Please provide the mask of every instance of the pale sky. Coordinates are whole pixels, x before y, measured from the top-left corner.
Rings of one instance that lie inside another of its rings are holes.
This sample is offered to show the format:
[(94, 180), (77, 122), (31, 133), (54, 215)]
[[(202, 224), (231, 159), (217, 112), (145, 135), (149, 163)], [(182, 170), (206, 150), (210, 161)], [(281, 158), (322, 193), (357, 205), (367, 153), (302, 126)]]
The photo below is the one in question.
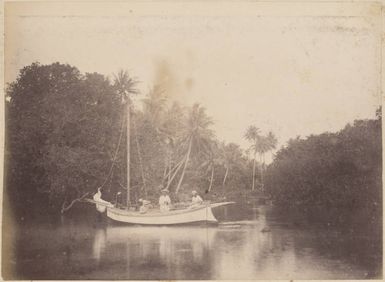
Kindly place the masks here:
[(372, 118), (381, 101), (380, 94), (380, 19), (377, 4), (339, 3), (292, 3), (212, 2), (208, 3), (190, 2), (156, 2), (98, 3), (7, 3), (5, 14), (6, 58), (5, 81), (9, 82), (14, 80), (19, 69), (36, 61), (46, 65), (55, 62), (68, 63), (76, 67), (82, 72), (96, 72), (110, 76), (120, 69), (126, 69), (141, 81), (140, 88), (144, 94), (156, 83), (161, 82), (171, 99), (175, 99), (188, 106), (198, 102), (207, 108), (207, 113), (216, 121), (214, 126), (218, 139), (241, 144), (244, 149), (248, 145), (242, 138), (248, 125), (255, 125), (265, 133), (270, 130), (275, 132), (281, 146), (290, 138), (329, 131), (334, 132), (344, 127), (347, 123), (359, 118)]

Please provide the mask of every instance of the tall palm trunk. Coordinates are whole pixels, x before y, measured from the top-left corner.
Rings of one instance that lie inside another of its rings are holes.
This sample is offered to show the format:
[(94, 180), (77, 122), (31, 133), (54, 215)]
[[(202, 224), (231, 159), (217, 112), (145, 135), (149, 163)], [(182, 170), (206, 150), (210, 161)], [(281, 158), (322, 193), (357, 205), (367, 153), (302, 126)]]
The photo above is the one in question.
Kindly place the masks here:
[(260, 154), (260, 161), (261, 169), (260, 167), (261, 181), (261, 191), (265, 190), (264, 189), (263, 171), (264, 163), (264, 159), (263, 161), (264, 156), (261, 152)]
[[(168, 165), (168, 172), (172, 171), (171, 170), (171, 160), (169, 160)], [(168, 173), (167, 178), (167, 183), (170, 183), (171, 175), (172, 174)]]
[(264, 175), (263, 177), (265, 166), (265, 154), (264, 152), (263, 156), (262, 171), (261, 178), (262, 188), (263, 193), (264, 191)]
[(254, 191), (255, 187), (255, 168), (256, 162), (255, 157), (256, 159), (256, 155), (254, 152), (253, 165), (253, 172), (252, 187), (252, 191)]
[(212, 166), (211, 176), (210, 183), (208, 190), (210, 193), (212, 186), (214, 174), (214, 166)]
[(127, 158), (126, 175), (127, 183), (126, 181), (127, 189), (127, 194), (126, 203), (127, 209), (130, 205), (130, 102), (127, 98), (126, 104), (127, 103), (126, 108), (127, 106), (126, 115), (126, 148)]
[(229, 167), (226, 167), (226, 171), (224, 177), (222, 185), (223, 188), (224, 186), (228, 175), (229, 169)]
[(175, 191), (175, 193), (179, 193), (178, 192), (181, 186), (185, 173), (186, 168), (189, 161), (190, 153), (191, 153), (192, 143), (192, 139), (191, 137), (189, 144), (188, 150), (186, 155), (186, 159), (184, 164), (184, 168), (183, 169), (182, 174), (178, 183), (177, 187)]

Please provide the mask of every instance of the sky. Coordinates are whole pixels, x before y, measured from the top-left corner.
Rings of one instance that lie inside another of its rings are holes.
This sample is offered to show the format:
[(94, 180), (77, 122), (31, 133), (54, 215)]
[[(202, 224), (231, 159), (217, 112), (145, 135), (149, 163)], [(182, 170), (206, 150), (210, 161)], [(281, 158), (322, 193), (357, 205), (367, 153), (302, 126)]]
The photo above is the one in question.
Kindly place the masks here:
[(381, 102), (381, 63), (379, 5), (371, 3), (310, 3), (228, 2), (164, 2), (158, 1), (132, 2), (97, 3), (55, 2), (6, 3), (5, 18), (5, 82), (14, 81), (19, 69), (36, 61), (46, 65), (55, 62), (67, 63), (77, 67), (82, 72), (96, 72), (110, 76), (122, 69), (128, 70), (130, 74), (140, 80), (139, 88), (144, 95), (156, 84), (161, 84), (171, 101), (175, 99), (188, 107), (197, 102), (207, 108), (207, 112), (214, 120), (213, 128), (219, 140), (238, 143), (245, 149), (248, 145), (243, 136), (248, 126), (255, 125), (264, 133), (271, 131), (278, 137), (279, 146), (284, 145), (292, 137), (338, 131), (355, 119), (372, 118)]

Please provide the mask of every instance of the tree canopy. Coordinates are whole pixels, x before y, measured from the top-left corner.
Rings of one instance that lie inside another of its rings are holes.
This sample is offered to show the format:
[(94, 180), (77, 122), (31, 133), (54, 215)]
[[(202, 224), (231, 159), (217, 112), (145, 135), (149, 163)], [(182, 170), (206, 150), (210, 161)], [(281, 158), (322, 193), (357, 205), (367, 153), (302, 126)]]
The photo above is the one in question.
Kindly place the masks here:
[[(46, 65), (34, 63), (21, 69), (16, 80), (7, 86), (5, 108), (6, 112), (5, 191), (9, 197), (16, 212), (24, 214), (37, 207), (44, 211), (50, 208), (55, 211), (61, 211), (75, 199), (95, 192), (98, 187), (102, 187), (104, 199), (125, 205), (127, 163), (126, 150), (130, 150), (130, 190), (131, 202), (144, 197), (156, 203), (160, 188), (168, 187), (174, 200), (189, 200), (191, 190), (198, 190), (206, 199), (221, 200), (225, 197), (239, 201), (249, 200), (259, 193), (269, 196), (277, 207), (298, 206), (322, 206), (326, 208), (347, 209), (364, 208), (372, 219), (378, 219), (382, 201), (381, 184), (382, 161), (381, 126), (381, 110), (376, 111), (377, 118), (372, 120), (358, 120), (336, 133), (328, 133), (290, 140), (275, 153), (272, 163), (266, 166), (264, 156), (276, 148), (278, 138), (271, 132), (264, 134), (254, 125), (249, 126), (243, 137), (250, 142), (250, 148), (245, 152), (238, 144), (219, 141), (213, 129), (213, 120), (202, 105), (197, 104), (187, 107), (168, 99), (161, 85), (156, 85), (146, 93), (140, 93), (136, 88), (138, 81), (122, 70), (111, 80), (98, 73), (82, 73), (73, 66), (57, 63)], [(130, 106), (130, 115), (126, 115), (127, 102)], [(126, 136), (127, 122), (129, 126), (129, 141)], [(137, 99), (132, 99), (132, 95), (138, 95)]]

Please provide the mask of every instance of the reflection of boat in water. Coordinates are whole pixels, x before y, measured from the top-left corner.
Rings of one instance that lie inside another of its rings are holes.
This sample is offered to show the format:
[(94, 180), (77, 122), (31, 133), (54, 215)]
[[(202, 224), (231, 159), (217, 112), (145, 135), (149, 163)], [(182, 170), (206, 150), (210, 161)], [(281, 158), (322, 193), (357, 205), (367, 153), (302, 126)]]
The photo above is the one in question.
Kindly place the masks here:
[(108, 226), (105, 230), (106, 239), (110, 242), (118, 243), (123, 242), (128, 243), (127, 238), (129, 237), (131, 241), (146, 241), (166, 239), (175, 242), (197, 242), (205, 244), (209, 243), (213, 240), (214, 236), (219, 230), (215, 227), (201, 228), (197, 226), (180, 227), (176, 226), (172, 227), (164, 226), (165, 227), (149, 226)]
[[(208, 271), (209, 265), (210, 251), (216, 239), (218, 228), (210, 226), (204, 228), (196, 226), (165, 226), (161, 227), (157, 226), (139, 226), (111, 225), (98, 229), (95, 234), (93, 248), (93, 258), (108, 270), (115, 267), (122, 267), (127, 275), (120, 278), (138, 280), (179, 278), (183, 277), (183, 271), (190, 268), (199, 269), (191, 278), (204, 278), (199, 275)], [(113, 264), (115, 266), (107, 266), (107, 263)], [(153, 273), (155, 268), (156, 274)]]
[(161, 212), (158, 210), (150, 210), (146, 213), (143, 213), (111, 207), (110, 205), (101, 203), (91, 200), (86, 201), (100, 205), (106, 205), (107, 217), (115, 221), (124, 223), (148, 225), (164, 225), (183, 224), (200, 222), (213, 223), (218, 222), (212, 212), (212, 208), (231, 204), (234, 202), (226, 202), (209, 204), (205, 204), (197, 207), (177, 210), (171, 210), (167, 212)]

